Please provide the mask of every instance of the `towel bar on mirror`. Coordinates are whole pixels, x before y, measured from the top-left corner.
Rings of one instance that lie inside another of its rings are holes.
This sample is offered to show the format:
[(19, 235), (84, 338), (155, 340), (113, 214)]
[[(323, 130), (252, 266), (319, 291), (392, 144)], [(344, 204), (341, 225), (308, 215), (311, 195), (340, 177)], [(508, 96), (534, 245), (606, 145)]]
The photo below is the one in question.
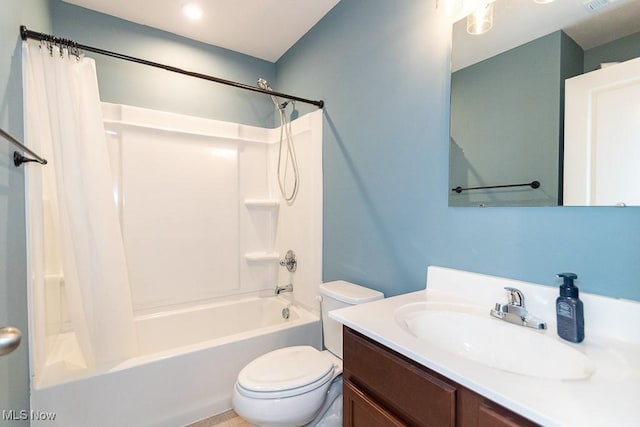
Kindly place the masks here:
[(463, 188), (459, 186), (450, 190), (454, 192), (459, 193), (463, 191), (473, 190), (501, 188), (514, 187), (528, 186), (534, 189), (540, 188), (540, 182), (536, 180), (529, 183), (515, 184), (500, 185), (492, 186), (472, 187), (468, 188)]

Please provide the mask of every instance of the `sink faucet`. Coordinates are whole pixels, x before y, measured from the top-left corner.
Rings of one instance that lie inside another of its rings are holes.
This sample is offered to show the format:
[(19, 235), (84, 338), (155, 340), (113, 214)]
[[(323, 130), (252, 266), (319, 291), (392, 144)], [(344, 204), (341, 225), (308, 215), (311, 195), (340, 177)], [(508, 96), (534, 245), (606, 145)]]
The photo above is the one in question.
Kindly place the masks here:
[(546, 323), (543, 321), (529, 314), (525, 307), (525, 298), (521, 291), (515, 288), (509, 287), (504, 288), (508, 293), (508, 304), (495, 303), (495, 308), (491, 310), (490, 314), (495, 317), (514, 324), (539, 329), (546, 329)]
[(291, 283), (285, 286), (276, 286), (275, 294), (278, 295), (283, 292), (293, 292), (293, 284)]

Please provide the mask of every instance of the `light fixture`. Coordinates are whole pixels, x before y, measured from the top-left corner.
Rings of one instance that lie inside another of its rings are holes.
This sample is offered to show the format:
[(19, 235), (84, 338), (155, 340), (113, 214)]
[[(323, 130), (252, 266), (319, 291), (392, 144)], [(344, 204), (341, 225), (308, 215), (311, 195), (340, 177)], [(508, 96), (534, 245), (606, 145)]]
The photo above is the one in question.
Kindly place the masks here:
[(467, 16), (467, 33), (474, 35), (479, 35), (487, 32), (493, 27), (493, 2), (490, 3), (478, 8)]
[(198, 20), (202, 18), (203, 12), (201, 8), (198, 4), (194, 3), (184, 3), (182, 6), (182, 11), (184, 15), (193, 20)]
[(535, 3), (540, 4), (546, 4), (554, 2), (556, 0), (534, 0)]

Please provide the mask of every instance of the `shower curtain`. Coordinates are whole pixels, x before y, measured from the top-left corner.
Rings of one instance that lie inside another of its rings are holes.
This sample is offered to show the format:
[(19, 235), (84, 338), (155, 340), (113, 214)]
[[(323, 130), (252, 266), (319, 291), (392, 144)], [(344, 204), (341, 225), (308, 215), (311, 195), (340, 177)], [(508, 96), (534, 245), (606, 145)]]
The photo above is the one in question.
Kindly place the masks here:
[[(46, 195), (51, 205), (53, 227), (59, 235), (59, 249), (68, 308), (77, 340), (87, 366), (97, 366), (115, 362), (134, 356), (136, 352), (136, 340), (129, 282), (120, 226), (112, 188), (112, 181), (98, 90), (95, 63), (92, 59), (69, 55), (67, 50), (43, 42), (40, 47), (23, 42), (23, 74), (25, 121), (25, 136), (28, 146), (48, 159), (49, 163), (34, 174), (27, 177), (28, 209), (35, 221), (30, 230), (30, 251), (37, 256), (31, 257), (30, 266), (33, 275), (32, 292), (44, 293), (42, 249), (37, 234), (43, 235), (42, 198)], [(36, 303), (32, 308), (43, 310)]]

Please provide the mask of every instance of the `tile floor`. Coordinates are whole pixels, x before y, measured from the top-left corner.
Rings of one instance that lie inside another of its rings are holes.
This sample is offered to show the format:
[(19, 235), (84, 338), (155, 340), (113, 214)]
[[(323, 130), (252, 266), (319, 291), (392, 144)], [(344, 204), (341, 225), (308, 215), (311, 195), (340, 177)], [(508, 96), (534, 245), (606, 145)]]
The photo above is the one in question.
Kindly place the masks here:
[(248, 422), (237, 415), (233, 410), (230, 410), (221, 414), (205, 419), (189, 425), (188, 427), (248, 427), (252, 426)]

